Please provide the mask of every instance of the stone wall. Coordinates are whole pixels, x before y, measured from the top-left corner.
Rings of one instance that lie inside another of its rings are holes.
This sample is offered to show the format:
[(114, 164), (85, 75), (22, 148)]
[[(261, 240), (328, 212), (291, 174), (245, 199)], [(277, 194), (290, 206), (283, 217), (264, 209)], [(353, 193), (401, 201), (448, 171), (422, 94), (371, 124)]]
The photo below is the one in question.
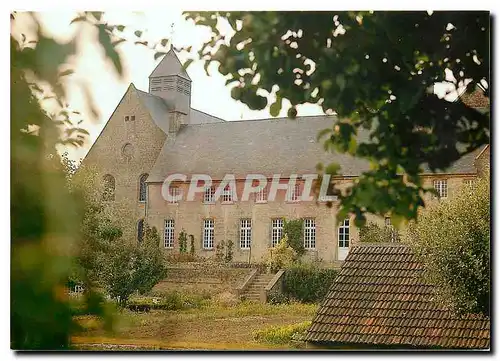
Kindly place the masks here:
[(193, 263), (179, 264), (168, 268), (167, 277), (156, 285), (151, 292), (156, 293), (168, 293), (173, 291), (177, 291), (189, 293), (204, 293), (212, 295), (224, 292), (230, 292), (234, 293), (235, 288), (240, 284), (251, 271), (251, 268), (230, 268), (207, 262), (208, 263)]

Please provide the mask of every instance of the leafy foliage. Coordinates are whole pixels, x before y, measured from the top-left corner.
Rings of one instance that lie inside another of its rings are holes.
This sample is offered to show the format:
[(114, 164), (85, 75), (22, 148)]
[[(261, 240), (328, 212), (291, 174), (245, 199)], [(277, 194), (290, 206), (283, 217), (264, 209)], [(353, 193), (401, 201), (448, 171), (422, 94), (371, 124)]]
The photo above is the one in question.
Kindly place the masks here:
[[(75, 55), (80, 37), (75, 37), (65, 42), (58, 42), (46, 35), (42, 26), (33, 13), (12, 13), (11, 17), (10, 62), (11, 115), (10, 119), (11, 171), (11, 348), (16, 349), (35, 349), (42, 350), (65, 349), (70, 348), (70, 335), (77, 327), (67, 298), (65, 286), (74, 269), (73, 258), (75, 247), (79, 240), (79, 229), (83, 216), (84, 202), (80, 194), (72, 191), (67, 182), (73, 173), (65, 173), (65, 165), (56, 148), (62, 146), (81, 146), (89, 132), (80, 127), (79, 112), (71, 109), (67, 103), (66, 80), (73, 72), (69, 64), (69, 58)], [(101, 316), (105, 315), (100, 296), (89, 290), (84, 295), (84, 309), (91, 313)], [(33, 20), (34, 38), (29, 38), (20, 31), (25, 20)], [(83, 87), (89, 107), (94, 110), (92, 99)], [(50, 113), (47, 109), (49, 100), (53, 100)]]
[[(358, 227), (365, 223), (365, 212), (383, 215), (391, 212), (395, 221), (403, 218), (416, 219), (418, 209), (424, 205), (422, 196), (427, 191), (419, 175), (426, 164), (432, 170), (445, 169), (462, 156), (490, 141), (489, 113), (480, 113), (460, 100), (452, 103), (432, 93), (434, 83), (445, 82), (456, 88), (465, 86), (468, 93), (473, 92), (478, 84), (482, 84), (481, 93), (489, 98), (489, 39), (490, 21), (488, 12), (441, 11), (437, 12), (350, 12), (185, 12), (185, 17), (213, 32), (198, 53), (199, 58), (205, 61), (205, 70), (212, 63), (218, 64), (218, 71), (227, 78), (226, 84), (232, 84), (231, 95), (252, 109), (263, 109), (268, 106), (272, 116), (276, 116), (289, 103), (288, 116), (295, 119), (298, 105), (310, 103), (319, 105), (327, 115), (335, 114), (331, 127), (320, 134), (325, 140), (325, 149), (345, 153), (368, 160), (372, 166), (353, 185), (339, 195), (341, 204), (338, 217), (342, 219), (353, 213)], [(318, 169), (338, 175), (338, 165), (326, 167), (320, 164)], [(218, 28), (224, 22), (232, 29), (231, 35), (221, 33)], [(451, 71), (452, 80), (445, 75)]]
[(227, 263), (231, 262), (233, 258), (233, 248), (234, 244), (232, 240), (228, 240), (227, 245), (226, 243), (226, 248), (224, 257), (224, 261)]
[(224, 240), (222, 240), (216, 244), (215, 257), (217, 261), (218, 262), (222, 262), (224, 258), (225, 250), (224, 252), (225, 247), (225, 243)]
[(268, 294), (267, 301), (268, 303), (273, 305), (284, 304), (288, 304), (290, 303), (290, 299), (286, 294), (279, 292), (273, 291)]
[(337, 271), (333, 269), (323, 269), (311, 264), (296, 264), (286, 270), (284, 275), (283, 286), (283, 292), (290, 297), (301, 302), (320, 302), (329, 290), (331, 284), (337, 275)]
[(151, 228), (145, 223), (144, 241), (140, 244), (133, 242), (126, 242), (119, 238), (110, 243), (109, 250), (106, 256), (108, 260), (103, 264), (104, 269), (102, 275), (104, 286), (111, 297), (118, 299), (120, 304), (124, 305), (132, 294), (136, 292), (143, 294), (149, 291), (162, 279), (166, 276), (167, 269), (165, 261), (159, 247), (160, 238), (155, 227)]
[(307, 331), (311, 324), (311, 321), (305, 321), (300, 323), (290, 325), (282, 326), (271, 326), (261, 330), (255, 331), (253, 334), (255, 340), (259, 341), (263, 341), (269, 343), (284, 344), (289, 342), (298, 337)]
[(360, 242), (370, 243), (387, 242), (399, 242), (400, 240), (399, 234), (395, 228), (391, 226), (387, 226), (381, 227), (375, 223), (369, 222), (359, 229), (359, 236)]
[(189, 236), (190, 240), (190, 247), (189, 254), (193, 257), (195, 256), (195, 252), (194, 237), (191, 233)]
[(290, 246), (295, 250), (297, 258), (301, 256), (305, 253), (304, 242), (304, 233), (303, 226), (304, 222), (303, 219), (298, 219), (286, 220), (286, 218), (283, 222), (283, 235), (287, 235), (287, 241)]
[(184, 229), (179, 233), (179, 252), (182, 253), (186, 253), (187, 251), (187, 235)]
[(266, 262), (267, 266), (271, 272), (276, 272), (281, 269), (291, 266), (294, 262), (297, 256), (297, 252), (290, 246), (288, 239), (288, 235), (285, 234), (278, 244), (273, 248), (269, 250), (269, 255)]
[(423, 212), (419, 217), (419, 221), (410, 223), (404, 235), (403, 240), (411, 245), (420, 257), (427, 270), (425, 277), (432, 283), (438, 286), (439, 299), (446, 305), (461, 313), (482, 313), (486, 315), (490, 315), (490, 186), (488, 177), (478, 180), (472, 191), (466, 185), (459, 195), (439, 202)]

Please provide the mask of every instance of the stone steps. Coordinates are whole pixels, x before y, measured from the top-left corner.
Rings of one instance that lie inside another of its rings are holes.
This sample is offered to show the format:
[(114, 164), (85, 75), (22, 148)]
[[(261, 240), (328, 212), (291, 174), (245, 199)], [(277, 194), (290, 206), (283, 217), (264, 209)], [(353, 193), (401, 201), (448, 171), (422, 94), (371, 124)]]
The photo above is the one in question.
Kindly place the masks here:
[(247, 300), (259, 302), (261, 301), (260, 298), (261, 293), (274, 276), (273, 274), (259, 274), (255, 276), (252, 282), (248, 287), (246, 291), (243, 295)]

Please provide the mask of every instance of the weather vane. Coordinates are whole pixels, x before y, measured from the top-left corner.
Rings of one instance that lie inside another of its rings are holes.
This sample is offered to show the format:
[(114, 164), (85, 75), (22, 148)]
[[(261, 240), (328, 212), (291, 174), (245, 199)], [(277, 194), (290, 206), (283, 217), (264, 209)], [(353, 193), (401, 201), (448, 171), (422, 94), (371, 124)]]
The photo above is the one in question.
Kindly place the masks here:
[(175, 33), (174, 28), (175, 24), (173, 23), (171, 23), (171, 32), (170, 36), (171, 34), (170, 43), (170, 49), (173, 49), (174, 33)]

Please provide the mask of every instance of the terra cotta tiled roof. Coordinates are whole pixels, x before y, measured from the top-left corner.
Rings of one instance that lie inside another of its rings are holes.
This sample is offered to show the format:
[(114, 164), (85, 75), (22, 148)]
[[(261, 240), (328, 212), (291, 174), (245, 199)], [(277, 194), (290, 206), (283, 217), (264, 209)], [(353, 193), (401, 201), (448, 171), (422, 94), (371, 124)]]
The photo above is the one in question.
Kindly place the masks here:
[(367, 347), (374, 346), (407, 348), (414, 347), (418, 348), (477, 349), (490, 348), (490, 323), (489, 319), (479, 315), (458, 316), (436, 303), (432, 285), (425, 283), (421, 277), (423, 268), (409, 247), (401, 244), (363, 244), (352, 248), (315, 317), (305, 338), (308, 342), (327, 344), (355, 344)]

